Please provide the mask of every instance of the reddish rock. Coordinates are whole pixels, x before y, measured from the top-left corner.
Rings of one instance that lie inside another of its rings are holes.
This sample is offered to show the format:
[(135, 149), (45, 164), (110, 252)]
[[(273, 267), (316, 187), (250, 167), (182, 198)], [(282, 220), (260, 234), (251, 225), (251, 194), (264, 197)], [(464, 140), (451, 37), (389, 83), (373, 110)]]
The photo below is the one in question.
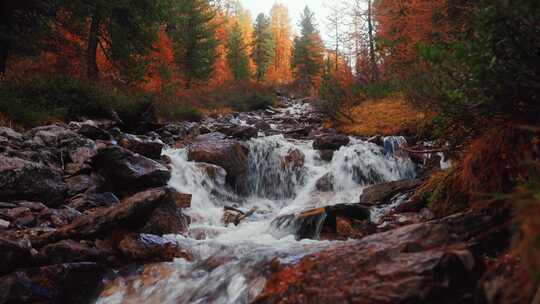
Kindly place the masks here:
[(334, 159), (333, 158), (335, 151), (333, 150), (320, 150), (319, 153), (320, 158), (325, 161), (330, 162)]
[(338, 134), (323, 134), (325, 135), (318, 136), (315, 140), (313, 144), (314, 149), (319, 150), (331, 150), (335, 151), (340, 149), (343, 145), (344, 146), (348, 145), (350, 141), (349, 137), (344, 135)]
[(76, 195), (70, 199), (67, 205), (68, 206), (77, 210), (80, 212), (100, 207), (109, 207), (120, 203), (119, 199), (112, 193), (109, 192), (103, 193), (88, 192), (90, 193)]
[(62, 264), (22, 270), (13, 273), (0, 278), (0, 303), (86, 303), (93, 296), (101, 282), (101, 278), (104, 271), (100, 266), (95, 263), (74, 263), (72, 264)]
[(86, 123), (82, 123), (77, 131), (77, 133), (93, 140), (111, 140), (112, 138), (111, 134), (110, 134), (106, 131), (102, 129), (96, 124), (92, 122), (84, 122)]
[(182, 212), (182, 209), (191, 207), (191, 200), (192, 196), (189, 194), (184, 194), (173, 191), (169, 195), (169, 199), (164, 201), (151, 213), (144, 226), (140, 231), (146, 233), (160, 235), (185, 233), (189, 226), (191, 219)]
[(164, 187), (151, 189), (137, 194), (121, 201), (121, 203), (108, 208), (100, 208), (93, 212), (82, 216), (78, 218), (72, 223), (57, 230), (43, 235), (33, 241), (38, 247), (55, 242), (68, 239), (80, 240), (83, 239), (92, 239), (106, 235), (115, 230), (120, 230), (135, 231), (144, 227), (152, 216), (155, 210), (161, 207), (166, 208), (163, 210), (169, 210), (172, 205), (177, 206), (181, 205), (185, 206), (186, 202), (179, 199), (180, 194), (171, 188)]
[(170, 171), (163, 165), (146, 157), (135, 154), (123, 148), (116, 146), (109, 146), (99, 150), (98, 154), (94, 157), (92, 166), (104, 175), (108, 183), (114, 185), (115, 189), (122, 191), (128, 190), (135, 191), (142, 189), (146, 189), (150, 187), (156, 187), (165, 186), (171, 177)]
[(89, 246), (87, 243), (70, 240), (66, 240), (51, 244), (50, 244), (40, 249), (39, 254), (40, 258), (48, 264), (74, 263), (75, 262), (105, 262), (113, 258), (113, 252)]
[(249, 151), (248, 147), (238, 141), (230, 140), (216, 140), (218, 141), (202, 142), (196, 142), (189, 147), (189, 160), (199, 162), (208, 163), (219, 166), (225, 169), (227, 173), (227, 182), (233, 187), (240, 191), (240, 192), (245, 191), (245, 180), (248, 170), (248, 155)]
[(155, 140), (149, 137), (145, 136), (137, 136), (129, 134), (124, 134), (122, 138), (119, 141), (120, 146), (131, 151), (152, 159), (160, 159), (162, 151), (164, 145), (161, 141)]
[(366, 205), (372, 206), (382, 204), (388, 204), (392, 198), (399, 194), (407, 192), (415, 189), (419, 187), (422, 183), (422, 181), (418, 179), (409, 179), (400, 181), (383, 183), (372, 186), (365, 189), (360, 197), (360, 203)]
[(128, 234), (119, 244), (119, 249), (123, 255), (132, 260), (143, 262), (164, 262), (171, 261), (176, 258), (182, 258), (191, 260), (191, 255), (180, 247), (176, 242), (155, 235), (147, 234)]
[(331, 173), (327, 173), (316, 182), (316, 188), (318, 191), (325, 192), (330, 192), (334, 190), (334, 178), (332, 174)]
[(291, 170), (297, 171), (303, 169), (305, 162), (305, 156), (300, 150), (296, 149), (291, 149), (284, 158), (281, 165), (282, 169)]

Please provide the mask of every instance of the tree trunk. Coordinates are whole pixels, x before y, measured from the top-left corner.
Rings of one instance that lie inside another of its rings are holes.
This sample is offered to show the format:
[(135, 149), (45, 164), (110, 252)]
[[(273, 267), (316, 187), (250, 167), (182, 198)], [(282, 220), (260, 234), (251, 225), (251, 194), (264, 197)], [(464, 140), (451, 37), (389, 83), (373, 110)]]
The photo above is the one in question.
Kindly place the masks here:
[(370, 53), (370, 57), (372, 72), (372, 81), (378, 81), (379, 77), (379, 73), (376, 59), (375, 54), (374, 36), (373, 31), (374, 31), (372, 13), (372, 0), (368, 0), (368, 29), (369, 41)]
[(88, 79), (93, 80), (97, 80), (99, 77), (99, 69), (97, 63), (97, 54), (99, 34), (99, 30), (101, 19), (97, 10), (97, 8), (93, 16), (91, 22), (90, 30), (88, 39), (87, 58), (87, 75)]
[(4, 31), (1, 33), (0, 44), (0, 76), (5, 75), (7, 68), (7, 61), (9, 53), (10, 43), (11, 20), (13, 12), (13, 10), (10, 6), (9, 1), (3, 2), (3, 0), (0, 4), (0, 28)]

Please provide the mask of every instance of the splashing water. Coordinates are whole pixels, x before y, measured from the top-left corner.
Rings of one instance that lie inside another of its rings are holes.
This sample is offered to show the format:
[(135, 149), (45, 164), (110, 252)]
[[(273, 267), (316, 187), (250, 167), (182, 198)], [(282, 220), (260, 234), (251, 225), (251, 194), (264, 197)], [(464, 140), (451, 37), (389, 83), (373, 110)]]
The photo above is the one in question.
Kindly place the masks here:
[[(269, 272), (270, 262), (277, 259), (282, 263), (292, 263), (306, 255), (320, 250), (333, 242), (307, 240), (297, 241), (294, 236), (295, 221), (285, 221), (277, 227), (271, 225), (273, 220), (284, 215), (292, 216), (308, 209), (343, 203), (356, 203), (364, 187), (381, 182), (415, 177), (414, 165), (408, 157), (394, 154), (398, 147), (393, 145), (391, 153), (373, 144), (355, 139), (335, 153), (331, 162), (322, 161), (317, 151), (313, 150), (311, 141), (288, 140), (280, 135), (253, 139), (247, 143), (250, 148), (248, 186), (250, 196), (242, 197), (228, 191), (225, 185), (225, 173), (218, 170), (218, 174), (209, 175), (202, 165), (188, 161), (186, 149), (165, 151), (172, 160), (173, 173), (169, 184), (181, 192), (193, 194), (192, 206), (187, 212), (193, 220), (188, 236), (168, 236), (190, 251), (194, 258), (192, 262), (179, 259), (173, 262), (144, 266), (134, 273), (115, 275), (107, 283), (96, 303), (102, 304), (129, 303), (249, 303), (263, 290)], [(255, 214), (237, 226), (227, 226), (222, 222), (223, 206), (235, 205), (243, 209), (257, 208)], [(316, 191), (317, 180), (328, 174), (333, 177), (334, 190), (330, 192)], [(321, 223), (313, 222), (314, 227)], [(394, 143), (402, 139), (393, 139)]]

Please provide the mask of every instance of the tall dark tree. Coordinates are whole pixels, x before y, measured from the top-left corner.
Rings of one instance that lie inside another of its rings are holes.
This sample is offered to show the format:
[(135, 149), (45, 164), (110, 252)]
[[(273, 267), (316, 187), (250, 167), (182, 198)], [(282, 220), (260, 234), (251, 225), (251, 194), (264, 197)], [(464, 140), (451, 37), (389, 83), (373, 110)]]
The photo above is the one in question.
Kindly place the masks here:
[(168, 31), (172, 38), (174, 47), (176, 62), (184, 76), (187, 88), (191, 88), (193, 81), (204, 81), (210, 78), (214, 70), (214, 64), (216, 60), (216, 50), (218, 43), (215, 37), (216, 26), (212, 22), (215, 15), (213, 9), (207, 0), (173, 0), (174, 4), (171, 10)]
[(168, 0), (123, 0), (119, 1), (101, 0), (88, 1), (82, 0), (63, 0), (64, 8), (68, 13), (69, 19), (65, 23), (80, 33), (86, 40), (86, 60), (87, 78), (94, 80), (99, 79), (99, 70), (97, 62), (97, 52), (100, 47), (108, 59), (119, 71), (123, 80), (127, 81), (141, 78), (145, 74), (146, 62), (144, 56), (148, 54), (157, 38), (159, 27), (163, 22), (167, 8)]
[(302, 14), (300, 23), (301, 29), (301, 36), (296, 38), (294, 42), (293, 65), (296, 80), (301, 82), (302, 84), (315, 87), (317, 80), (320, 80), (323, 66), (324, 50), (324, 46), (318, 30), (316, 28), (314, 14), (307, 6)]
[(275, 52), (275, 42), (272, 34), (270, 18), (265, 15), (266, 14), (260, 13), (255, 22), (253, 37), (254, 44), (252, 53), (251, 55), (256, 65), (256, 78), (258, 82), (262, 81), (266, 75), (269, 67), (274, 58)]
[(231, 70), (236, 80), (245, 80), (249, 79), (250, 74), (249, 67), (249, 60), (242, 30), (237, 22), (232, 27), (228, 44), (228, 48), (227, 59)]
[(4, 0), (0, 2), (0, 75), (5, 74), (7, 69), (8, 59), (14, 52), (20, 55), (25, 55), (35, 53), (39, 50), (43, 43), (43, 39), (49, 31), (53, 22), (55, 7), (53, 1), (39, 0), (20, 0), (18, 1)]

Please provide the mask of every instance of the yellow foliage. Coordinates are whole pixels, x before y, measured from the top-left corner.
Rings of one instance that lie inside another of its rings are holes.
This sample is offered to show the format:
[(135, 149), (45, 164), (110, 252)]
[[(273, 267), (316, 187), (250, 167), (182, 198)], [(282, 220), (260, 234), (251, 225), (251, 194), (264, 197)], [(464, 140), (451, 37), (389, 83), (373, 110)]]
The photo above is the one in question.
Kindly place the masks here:
[(392, 135), (408, 133), (408, 131), (415, 130), (422, 125), (432, 120), (433, 115), (422, 112), (416, 109), (409, 103), (404, 98), (395, 96), (397, 97), (390, 97), (377, 100), (371, 100), (365, 101), (350, 110), (350, 115), (354, 122), (346, 120), (340, 121), (335, 126), (340, 132), (358, 136)]

